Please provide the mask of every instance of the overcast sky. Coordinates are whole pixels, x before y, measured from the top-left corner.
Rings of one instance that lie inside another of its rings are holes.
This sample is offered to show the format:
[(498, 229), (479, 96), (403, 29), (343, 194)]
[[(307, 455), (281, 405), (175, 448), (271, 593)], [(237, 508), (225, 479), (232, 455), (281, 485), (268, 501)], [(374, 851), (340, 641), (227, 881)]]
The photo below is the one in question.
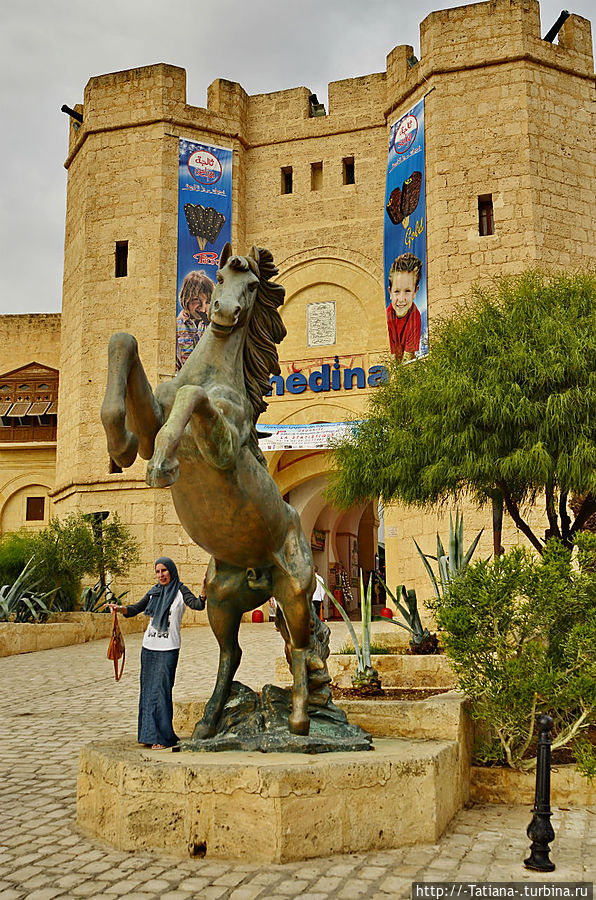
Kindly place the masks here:
[[(429, 12), (462, 3), (396, 0), (176, 0), (75, 0), (3, 0), (0, 16), (0, 90), (3, 131), (0, 230), (2, 261), (0, 272), (0, 313), (55, 312), (61, 308), (66, 172), (63, 165), (66, 156), (68, 120), (59, 107), (80, 102), (89, 77), (163, 61), (187, 69), (187, 103), (205, 107), (207, 85), (218, 76), (239, 82), (250, 95), (306, 85), (327, 106), (328, 82), (385, 70), (387, 53), (397, 44), (412, 44), (419, 56), (419, 24)], [(542, 33), (546, 33), (561, 11), (561, 0), (542, 0)], [(571, 11), (596, 21), (593, 0), (572, 0)]]

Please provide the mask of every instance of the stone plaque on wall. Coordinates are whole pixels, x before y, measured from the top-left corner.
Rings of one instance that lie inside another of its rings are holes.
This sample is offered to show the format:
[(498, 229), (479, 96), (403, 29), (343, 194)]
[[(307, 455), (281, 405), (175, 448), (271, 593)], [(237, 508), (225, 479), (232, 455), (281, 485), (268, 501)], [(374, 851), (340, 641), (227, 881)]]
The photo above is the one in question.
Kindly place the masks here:
[(318, 346), (331, 345), (336, 343), (336, 310), (334, 301), (307, 304), (307, 346), (311, 347)]

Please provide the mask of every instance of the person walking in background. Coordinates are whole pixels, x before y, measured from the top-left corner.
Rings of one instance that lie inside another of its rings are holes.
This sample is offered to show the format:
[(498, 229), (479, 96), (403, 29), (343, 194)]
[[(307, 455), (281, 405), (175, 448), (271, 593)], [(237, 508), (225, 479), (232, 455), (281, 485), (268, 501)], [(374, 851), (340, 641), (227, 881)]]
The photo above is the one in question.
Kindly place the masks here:
[(148, 591), (138, 603), (127, 606), (109, 605), (109, 609), (129, 618), (143, 612), (150, 617), (143, 639), (141, 655), (140, 690), (138, 725), (138, 742), (155, 750), (165, 749), (179, 743), (172, 724), (173, 714), (172, 692), (181, 642), (180, 628), (185, 607), (201, 610), (206, 606), (203, 597), (198, 598), (180, 581), (176, 565), (169, 557), (160, 557), (154, 565), (158, 583)]
[(277, 603), (275, 597), (271, 596), (268, 602), (268, 618), (269, 622), (274, 622), (276, 618)]
[(324, 581), (322, 577), (319, 573), (318, 566), (314, 565), (316, 584), (312, 600), (317, 617), (321, 619), (321, 610), (323, 601), (325, 597)]

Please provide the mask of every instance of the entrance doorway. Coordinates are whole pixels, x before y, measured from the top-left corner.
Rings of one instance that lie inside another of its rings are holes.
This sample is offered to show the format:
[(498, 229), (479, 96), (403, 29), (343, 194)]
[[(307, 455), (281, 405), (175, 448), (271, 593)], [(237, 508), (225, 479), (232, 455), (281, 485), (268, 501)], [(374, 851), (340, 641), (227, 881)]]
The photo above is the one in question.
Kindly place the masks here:
[[(351, 618), (359, 619), (361, 606), (360, 585), (360, 569), (363, 575), (365, 590), (370, 574), (379, 566), (379, 545), (378, 541), (379, 519), (377, 503), (373, 501), (353, 507), (346, 511), (338, 511), (329, 505), (324, 495), (327, 483), (325, 474), (320, 474), (304, 481), (284, 494), (284, 498), (297, 510), (306, 536), (310, 541), (314, 561), (327, 586), (334, 594)], [(339, 613), (330, 601), (325, 607), (327, 618), (341, 618)], [(373, 613), (378, 614), (383, 605), (378, 596)], [(283, 456), (290, 456), (291, 450)]]

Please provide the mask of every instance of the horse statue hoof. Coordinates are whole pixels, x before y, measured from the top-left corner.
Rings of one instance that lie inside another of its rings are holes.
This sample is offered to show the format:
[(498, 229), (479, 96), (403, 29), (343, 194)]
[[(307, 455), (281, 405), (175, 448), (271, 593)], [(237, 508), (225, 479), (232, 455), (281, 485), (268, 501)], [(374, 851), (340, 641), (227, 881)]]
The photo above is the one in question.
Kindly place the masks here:
[(177, 461), (172, 464), (170, 464), (163, 461), (158, 464), (149, 463), (147, 467), (146, 482), (149, 486), (162, 488), (170, 486), (176, 482), (179, 476), (179, 465)]
[(310, 728), (310, 720), (308, 716), (302, 717), (295, 716), (291, 714), (288, 719), (289, 729), (291, 733), (297, 735), (308, 736)]
[(128, 468), (133, 464), (137, 456), (138, 450), (138, 440), (134, 434), (127, 432), (124, 444), (117, 450), (110, 452), (110, 448), (108, 445), (108, 451), (111, 458), (116, 464), (122, 468)]
[(200, 720), (195, 727), (191, 739), (192, 742), (202, 740), (214, 736), (216, 732), (216, 727), (209, 725), (202, 720)]

